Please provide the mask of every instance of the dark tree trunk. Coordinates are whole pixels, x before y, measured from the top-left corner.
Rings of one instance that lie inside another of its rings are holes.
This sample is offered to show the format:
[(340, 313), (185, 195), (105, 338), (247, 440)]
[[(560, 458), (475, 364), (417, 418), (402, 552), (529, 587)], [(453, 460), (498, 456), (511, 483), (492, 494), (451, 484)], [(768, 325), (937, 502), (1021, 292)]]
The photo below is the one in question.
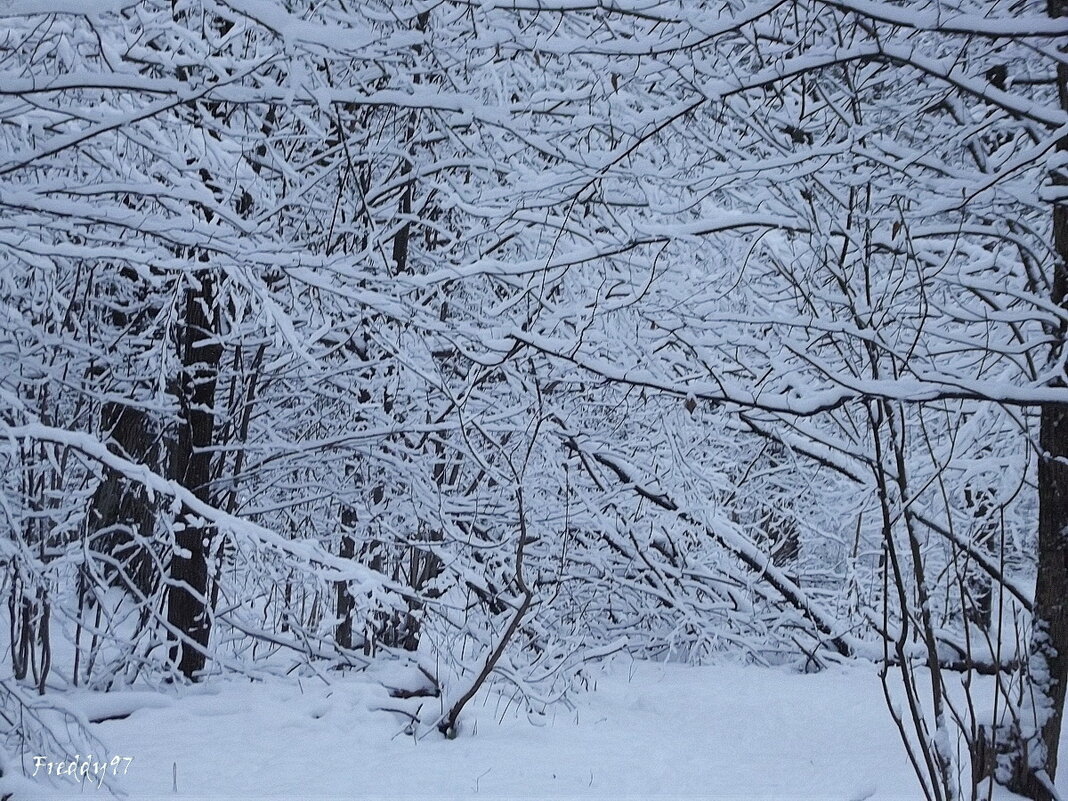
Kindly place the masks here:
[[(102, 480), (94, 493), (87, 519), (87, 538), (91, 549), (116, 560), (120, 565), (105, 564), (104, 573), (113, 583), (140, 596), (148, 596), (157, 586), (156, 556), (148, 543), (154, 534), (156, 507), (142, 485), (105, 466)], [(158, 428), (150, 413), (136, 404), (136, 398), (125, 401), (108, 401), (103, 404), (100, 415), (101, 428), (109, 449), (136, 463), (157, 469), (159, 457)], [(141, 330), (140, 320), (153, 315), (142, 280), (135, 271), (127, 267), (119, 270), (112, 282), (105, 282), (101, 289), (110, 298), (108, 318), (115, 330)]]
[[(337, 616), (338, 622), (335, 632), (336, 643), (341, 648), (352, 649), (352, 618), (355, 605), (354, 599), (348, 588), (348, 581), (339, 581), (336, 586), (337, 594)], [(355, 510), (350, 507), (344, 507), (341, 514), (342, 535), (339, 550), (339, 556), (344, 559), (353, 559), (355, 555), (355, 539), (350, 535), (357, 521)]]
[[(155, 506), (142, 486), (135, 484), (116, 471), (105, 467), (104, 478), (94, 493), (87, 521), (87, 533), (91, 548), (115, 559), (120, 566), (106, 565), (104, 571), (117, 585), (127, 589), (134, 589), (143, 597), (149, 595), (156, 585), (155, 559), (147, 544), (153, 534), (155, 522)], [(150, 417), (144, 410), (118, 402), (107, 402), (102, 409), (101, 421), (110, 449), (131, 460), (154, 469), (157, 458), (156, 437)]]
[[(203, 502), (211, 503), (210, 480), (211, 456), (207, 448), (213, 443), (215, 394), (222, 347), (217, 341), (218, 315), (214, 277), (208, 269), (194, 276), (194, 285), (186, 291), (184, 317), (178, 345), (182, 368), (178, 393), (180, 415), (170, 463), (171, 475)], [(212, 533), (211, 526), (185, 508), (176, 524), (176, 550), (171, 560), (168, 602), (168, 622), (180, 636), (175, 636), (170, 655), (182, 674), (191, 679), (204, 668), (206, 647), (210, 636), (210, 622), (206, 602), (208, 571), (206, 560), (207, 547)]]
[[(976, 549), (991, 563), (997, 563), (995, 544), (998, 523), (995, 517), (994, 490), (988, 487), (975, 488), (966, 486), (964, 493), (966, 506), (971, 512), (977, 530), (973, 540)], [(964, 584), (966, 592), (962, 599), (964, 618), (986, 632), (992, 631), (994, 598), (992, 578), (985, 572), (970, 565), (969, 571)]]
[[(1068, 677), (1068, 404), (1046, 404), (1041, 409), (1038, 467), (1039, 521), (1038, 530), (1038, 565), (1029, 671), (1030, 698), (1025, 699), (1021, 712), (1031, 716), (1023, 718), (1020, 731), (1014, 732), (1010, 789), (1036, 801), (1051, 801), (1054, 797), (1049, 788), (1056, 779), (1057, 757)], [(1068, 308), (1068, 204), (1058, 199), (1053, 208), (1053, 242), (1056, 255), (1052, 285), (1052, 299), (1061, 309)], [(1062, 61), (1057, 67), (1057, 80), (1061, 107), (1068, 112), (1068, 65)], [(1051, 17), (1068, 17), (1068, 0), (1048, 0), (1048, 10)], [(1061, 166), (1052, 177), (1054, 185), (1061, 190), (1068, 186), (1068, 172)], [(1060, 153), (1068, 152), (1067, 135), (1057, 143)], [(1057, 346), (1063, 348), (1067, 339), (1062, 325)], [(1061, 375), (1059, 386), (1068, 386), (1068, 377)]]
[(1045, 746), (1047, 771), (1052, 779), (1056, 773), (1058, 749), (1068, 675), (1068, 538), (1065, 533), (1068, 522), (1068, 406), (1046, 406), (1042, 411), (1040, 442), (1041, 453), (1038, 470), (1039, 506), (1039, 567), (1036, 587), (1034, 629), (1031, 656), (1032, 661), (1044, 658), (1050, 676), (1049, 686), (1043, 688), (1052, 704), (1040, 734)]

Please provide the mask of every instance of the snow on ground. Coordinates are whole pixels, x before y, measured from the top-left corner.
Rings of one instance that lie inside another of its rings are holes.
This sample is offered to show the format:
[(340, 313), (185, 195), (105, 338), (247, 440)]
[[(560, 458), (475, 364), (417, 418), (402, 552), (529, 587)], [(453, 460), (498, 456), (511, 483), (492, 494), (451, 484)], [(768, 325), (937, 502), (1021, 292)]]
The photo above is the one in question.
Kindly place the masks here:
[[(919, 790), (883, 701), (878, 675), (872, 666), (839, 667), (814, 675), (742, 666), (690, 667), (684, 665), (618, 662), (594, 676), (595, 688), (574, 697), (574, 709), (550, 708), (542, 726), (534, 726), (508, 697), (485, 691), (471, 703), (459, 738), (447, 742), (434, 731), (419, 741), (406, 734), (403, 715), (371, 709), (400, 705), (383, 690), (356, 677), (344, 677), (327, 686), (318, 680), (273, 685), (229, 679), (193, 689), (169, 703), (144, 705), (127, 717), (94, 725), (113, 755), (134, 757), (127, 772), (112, 781), (132, 799), (327, 799), (539, 798), (628, 799), (678, 798), (849, 801), (919, 798)], [(37, 791), (36, 798), (107, 798), (107, 790), (72, 785), (68, 793)]]

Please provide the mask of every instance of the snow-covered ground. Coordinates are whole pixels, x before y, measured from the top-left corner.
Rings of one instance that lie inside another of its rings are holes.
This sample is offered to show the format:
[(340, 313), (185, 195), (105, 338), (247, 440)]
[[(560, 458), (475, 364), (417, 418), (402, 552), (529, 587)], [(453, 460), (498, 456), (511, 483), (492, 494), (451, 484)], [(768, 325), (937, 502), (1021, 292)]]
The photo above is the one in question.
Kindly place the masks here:
[[(131, 715), (94, 726), (114, 755), (134, 757), (127, 770), (112, 781), (133, 799), (301, 799), (566, 798), (631, 799), (672, 798), (850, 801), (861, 799), (917, 799), (920, 793), (884, 703), (877, 673), (871, 666), (838, 667), (812, 676), (765, 668), (732, 666), (690, 667), (680, 665), (618, 662), (591, 675), (591, 691), (573, 697), (574, 709), (552, 708), (538, 726), (506, 696), (486, 691), (471, 702), (460, 737), (449, 742), (433, 732), (418, 740), (407, 734), (403, 715), (374, 709), (400, 705), (383, 690), (357, 677), (344, 677), (327, 686), (317, 679), (278, 685), (231, 680), (185, 691), (181, 698), (130, 696)], [(37, 798), (107, 797), (107, 791), (70, 784), (68, 793), (37, 791)], [(78, 702), (95, 717), (124, 712), (120, 698), (111, 697), (105, 710), (96, 698)]]

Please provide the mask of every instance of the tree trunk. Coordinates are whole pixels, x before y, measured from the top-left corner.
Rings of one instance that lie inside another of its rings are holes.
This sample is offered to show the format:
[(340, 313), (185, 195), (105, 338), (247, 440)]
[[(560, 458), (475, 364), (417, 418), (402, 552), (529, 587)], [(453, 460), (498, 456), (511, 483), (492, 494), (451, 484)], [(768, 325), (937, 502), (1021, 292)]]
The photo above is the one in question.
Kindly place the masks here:
[[(155, 560), (146, 543), (152, 538), (155, 522), (155, 507), (144, 488), (131, 482), (115, 470), (104, 467), (104, 477), (94, 493), (87, 521), (87, 536), (93, 550), (109, 555), (119, 562), (119, 567), (105, 565), (104, 574), (110, 576), (115, 584), (126, 589), (135, 588), (143, 596), (148, 596), (157, 585), (157, 577), (154, 568)], [(157, 456), (155, 445), (156, 439), (148, 413), (136, 407), (117, 402), (106, 402), (101, 413), (102, 426), (108, 437), (109, 447), (126, 458), (154, 469)]]
[[(964, 492), (965, 503), (975, 522), (974, 546), (991, 563), (997, 563), (995, 545), (998, 523), (995, 514), (995, 490), (990, 487), (978, 487), (966, 486)], [(964, 619), (986, 632), (993, 632), (994, 585), (990, 575), (970, 564), (964, 583), (965, 591), (961, 599)]]
[[(336, 583), (337, 600), (336, 598), (338, 623), (335, 632), (335, 639), (339, 648), (352, 649), (352, 618), (355, 605), (355, 601), (349, 590), (347, 581), (340, 581)], [(343, 559), (353, 559), (355, 555), (355, 541), (351, 534), (357, 522), (356, 511), (352, 508), (347, 506), (342, 509), (341, 516), (342, 535), (339, 550), (339, 556)]]
[[(103, 571), (112, 583), (140, 596), (148, 596), (156, 588), (159, 577), (155, 569), (156, 556), (147, 544), (153, 536), (156, 517), (156, 506), (143, 486), (104, 466), (102, 480), (93, 495), (87, 519), (87, 539), (92, 550), (114, 558), (120, 565), (105, 564)], [(101, 429), (110, 449), (130, 460), (153, 469), (158, 469), (157, 425), (150, 412), (137, 405), (136, 397), (123, 401), (107, 401), (102, 406), (100, 414)], [(102, 287), (109, 299), (108, 320), (115, 330), (140, 330), (140, 320), (158, 311), (146, 301), (147, 293), (138, 274), (130, 268), (122, 267), (112, 283)]]
[[(1030, 697), (1022, 703), (1020, 730), (1016, 733), (1008, 788), (1034, 801), (1050, 801), (1055, 797), (1050, 789), (1055, 781), (1068, 673), (1068, 405), (1047, 403), (1041, 410), (1038, 464), (1039, 521), (1038, 528), (1038, 570), (1028, 673)], [(1053, 207), (1053, 242), (1056, 255), (1052, 285), (1052, 300), (1062, 309), (1068, 308), (1068, 208), (1063, 193), (1068, 187), (1068, 175), (1062, 165), (1052, 174), (1054, 189), (1061, 193)], [(1062, 60), (1056, 68), (1060, 106), (1068, 112), (1068, 65)], [(1048, 0), (1048, 11), (1051, 17), (1068, 17), (1068, 0)], [(1068, 152), (1067, 136), (1060, 139), (1057, 148), (1060, 154)], [(1058, 339), (1058, 349), (1063, 348), (1067, 336), (1062, 324)], [(1061, 375), (1057, 383), (1068, 386), (1068, 377)]]
[[(222, 348), (216, 341), (218, 322), (214, 277), (210, 271), (204, 270), (194, 277), (194, 285), (188, 289), (179, 346), (182, 369), (178, 392), (180, 415), (177, 434), (171, 455), (171, 475), (203, 502), (211, 503), (209, 487), (211, 456), (207, 449), (213, 442), (215, 393)], [(210, 637), (210, 621), (206, 605), (208, 571), (205, 557), (212, 528), (186, 508), (176, 523), (176, 549), (171, 561), (168, 603), (168, 622), (174, 630), (170, 659), (187, 678), (192, 679), (204, 668), (206, 647)]]

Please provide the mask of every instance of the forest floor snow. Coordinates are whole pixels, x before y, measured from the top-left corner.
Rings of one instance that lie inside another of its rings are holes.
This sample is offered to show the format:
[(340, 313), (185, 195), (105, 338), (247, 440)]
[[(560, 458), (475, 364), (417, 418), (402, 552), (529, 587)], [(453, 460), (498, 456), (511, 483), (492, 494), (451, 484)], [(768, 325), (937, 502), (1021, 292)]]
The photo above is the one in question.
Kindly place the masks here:
[[(572, 697), (574, 709), (550, 707), (542, 725), (533, 725), (508, 697), (484, 690), (468, 705), (460, 735), (449, 742), (434, 732), (419, 740), (406, 734), (403, 716), (380, 710), (391, 705), (389, 695), (353, 677), (330, 682), (304, 679), (298, 684), (219, 680), (162, 703), (141, 704), (126, 718), (93, 724), (112, 755), (133, 756), (127, 771), (112, 779), (115, 789), (132, 800), (341, 799), (533, 798), (542, 799), (742, 799), (848, 801), (921, 798), (921, 794), (885, 705), (877, 672), (870, 666), (837, 667), (811, 676), (768, 668), (618, 662), (591, 674), (596, 687)], [(40, 799), (109, 798), (108, 790), (70, 783), (68, 792), (42, 788), (28, 795)]]

